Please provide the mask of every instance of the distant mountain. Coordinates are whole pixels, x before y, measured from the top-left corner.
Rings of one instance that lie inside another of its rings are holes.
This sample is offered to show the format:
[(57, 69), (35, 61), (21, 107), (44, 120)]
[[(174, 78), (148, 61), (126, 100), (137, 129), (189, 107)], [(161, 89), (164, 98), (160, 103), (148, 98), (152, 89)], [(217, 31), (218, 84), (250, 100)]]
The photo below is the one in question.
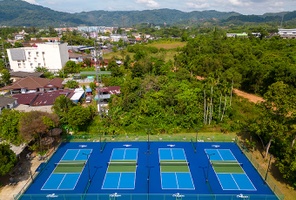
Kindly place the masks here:
[(296, 12), (269, 13), (264, 15), (244, 15), (234, 12), (220, 12), (212, 10), (206, 11), (183, 12), (178, 10), (170, 9), (145, 10), (143, 11), (95, 11), (76, 13), (73, 14), (64, 12), (60, 12), (44, 7), (28, 3), (29, 2), (18, 0), (0, 0), (0, 26), (25, 26), (46, 27), (50, 26), (55, 27), (87, 25), (88, 26), (98, 25), (105, 26), (116, 26), (123, 27), (144, 23), (149, 23), (157, 25), (161, 25), (165, 23), (168, 25), (195, 23), (196, 24), (200, 22), (213, 21), (216, 23), (232, 23), (237, 21), (242, 22), (253, 22), (257, 23), (275, 21), (281, 21), (284, 15), (285, 20), (292, 20), (296, 18)]

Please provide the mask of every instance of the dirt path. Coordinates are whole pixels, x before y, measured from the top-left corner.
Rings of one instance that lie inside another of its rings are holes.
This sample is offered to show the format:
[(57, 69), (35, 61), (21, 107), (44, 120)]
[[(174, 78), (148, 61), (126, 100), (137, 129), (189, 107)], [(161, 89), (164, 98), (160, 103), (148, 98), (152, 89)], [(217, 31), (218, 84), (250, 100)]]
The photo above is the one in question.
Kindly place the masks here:
[(237, 95), (247, 99), (251, 102), (256, 103), (260, 103), (264, 101), (265, 100), (261, 97), (257, 96), (256, 95), (247, 93), (237, 89), (234, 89), (233, 92)]

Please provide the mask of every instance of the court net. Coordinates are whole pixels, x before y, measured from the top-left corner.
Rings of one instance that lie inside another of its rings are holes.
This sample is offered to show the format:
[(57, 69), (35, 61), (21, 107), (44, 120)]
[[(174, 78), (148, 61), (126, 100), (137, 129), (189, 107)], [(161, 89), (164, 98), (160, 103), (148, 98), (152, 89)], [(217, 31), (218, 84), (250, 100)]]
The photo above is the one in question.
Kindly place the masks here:
[(55, 163), (56, 167), (54, 171), (56, 173), (81, 173), (86, 163), (84, 162), (58, 162), (60, 163)]
[(108, 163), (108, 172), (134, 172), (136, 171), (137, 163), (136, 161), (111, 161), (109, 162)]
[(211, 162), (211, 164), (214, 169), (216, 173), (244, 173), (244, 171), (242, 167), (243, 165), (242, 163), (234, 162), (229, 162), (225, 161), (223, 162), (219, 161), (221, 162)]
[(186, 161), (162, 161), (158, 164), (160, 165), (161, 172), (189, 172), (189, 163)]

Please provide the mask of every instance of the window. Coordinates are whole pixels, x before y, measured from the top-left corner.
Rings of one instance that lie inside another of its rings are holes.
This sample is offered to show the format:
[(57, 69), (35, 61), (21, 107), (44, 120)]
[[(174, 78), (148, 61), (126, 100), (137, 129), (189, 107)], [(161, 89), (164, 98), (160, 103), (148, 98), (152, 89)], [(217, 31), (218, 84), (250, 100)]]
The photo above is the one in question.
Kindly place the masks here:
[(38, 63), (38, 67), (41, 67), (41, 63)]
[(30, 59), (31, 55), (31, 52), (28, 52), (28, 56)]
[(33, 68), (33, 63), (30, 63), (30, 67)]
[(39, 52), (36, 52), (36, 57), (39, 57)]
[(18, 68), (21, 68), (21, 64), (22, 63), (18, 62)]

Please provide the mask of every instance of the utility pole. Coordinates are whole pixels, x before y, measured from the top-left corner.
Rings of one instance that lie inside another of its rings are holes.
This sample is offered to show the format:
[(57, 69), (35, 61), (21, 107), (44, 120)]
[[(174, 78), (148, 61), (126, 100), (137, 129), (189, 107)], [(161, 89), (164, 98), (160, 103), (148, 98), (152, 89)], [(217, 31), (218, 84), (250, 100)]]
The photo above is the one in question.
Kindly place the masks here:
[(96, 78), (97, 86), (96, 84), (98, 98), (97, 103), (99, 115), (101, 115), (101, 100), (100, 96), (101, 94), (100, 89), (102, 81), (100, 67), (101, 67), (100, 64), (103, 63), (102, 54), (101, 56), (101, 51), (99, 52), (97, 43), (95, 40), (95, 51), (94, 55), (95, 59), (94, 57), (96, 72)]

